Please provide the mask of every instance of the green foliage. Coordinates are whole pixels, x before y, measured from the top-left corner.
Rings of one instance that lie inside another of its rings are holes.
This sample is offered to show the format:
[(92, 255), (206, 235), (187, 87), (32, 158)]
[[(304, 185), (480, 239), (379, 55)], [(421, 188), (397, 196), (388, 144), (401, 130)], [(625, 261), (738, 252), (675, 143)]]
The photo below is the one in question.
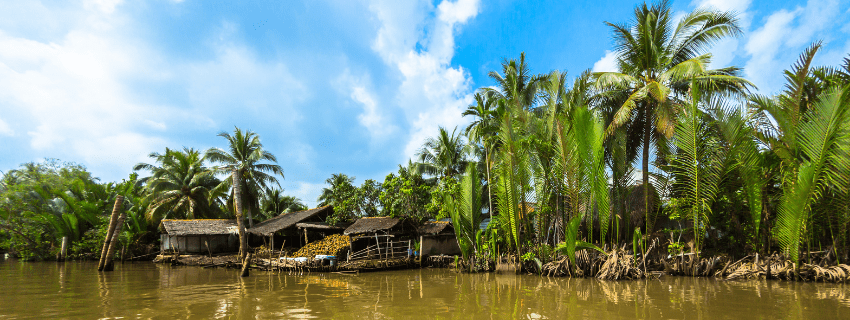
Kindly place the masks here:
[(164, 154), (152, 153), (148, 156), (155, 160), (155, 164), (140, 163), (135, 166), (134, 170), (148, 170), (152, 175), (141, 180), (146, 183), (147, 195), (145, 202), (150, 203), (147, 214), (148, 218), (153, 224), (157, 224), (160, 220), (169, 218), (177, 219), (216, 218), (221, 217), (221, 212), (210, 201), (212, 191), (221, 184), (220, 180), (214, 177), (208, 169), (203, 164), (203, 159), (199, 151), (189, 148), (185, 148), (181, 151), (166, 148)]
[(252, 212), (258, 212), (260, 197), (264, 190), (268, 190), (273, 185), (280, 186), (276, 176), (284, 177), (283, 170), (277, 163), (276, 156), (266, 150), (260, 140), (260, 136), (250, 130), (244, 131), (235, 126), (233, 134), (222, 131), (217, 135), (227, 140), (228, 144), (227, 151), (220, 148), (209, 148), (204, 155), (204, 159), (216, 165), (208, 171), (213, 174), (226, 175), (226, 178), (210, 191), (210, 198), (216, 198), (227, 193), (233, 193), (234, 177), (234, 169), (239, 171), (242, 181), (238, 181), (241, 185), (241, 202), (249, 220), (252, 221)]
[(429, 217), (425, 208), (431, 201), (431, 186), (423, 179), (421, 175), (411, 171), (409, 167), (405, 167), (399, 166), (398, 175), (391, 173), (387, 175), (382, 185), (379, 198), (382, 208), (381, 215), (395, 217), (412, 217), (416, 219), (424, 219)]
[(676, 136), (674, 140), (677, 151), (671, 166), (675, 174), (676, 180), (674, 187), (680, 195), (678, 209), (687, 211), (687, 216), (693, 223), (693, 227), (696, 251), (699, 251), (703, 236), (710, 221), (708, 221), (722, 175), (725, 155), (724, 148), (720, 148), (718, 141), (711, 129), (711, 122), (707, 121), (698, 106), (701, 98), (698, 88), (692, 84), (691, 100), (686, 106), (686, 110), (680, 115), (676, 128)]
[(481, 181), (476, 166), (468, 166), (465, 174), (462, 179), (460, 186), (454, 194), (444, 194), (444, 202), (449, 210), (458, 244), (461, 250), (464, 259), (469, 259), (470, 256), (480, 251), (481, 243), (479, 229), (482, 220), (481, 215), (481, 210), (483, 205), (482, 198), (482, 192)]
[(382, 190), (382, 186), (372, 179), (366, 179), (358, 190), (358, 198), (360, 201), (360, 205), (361, 215), (366, 216), (379, 216), (381, 207), (380, 200), (380, 195)]
[(341, 173), (331, 175), (325, 182), (330, 186), (323, 189), (321, 194), (317, 200), (320, 206), (330, 205), (334, 207), (334, 214), (327, 219), (328, 223), (334, 224), (338, 222), (345, 222), (350, 221), (359, 214), (360, 210), (359, 202), (359, 197), (357, 189), (353, 184), (355, 177), (350, 177)]
[(426, 205), (426, 211), (437, 220), (445, 218), (451, 218), (451, 205), (445, 202), (447, 196), (451, 197), (459, 195), (460, 189), (460, 183), (456, 180), (452, 178), (441, 179), (435, 187), (431, 188), (430, 193), (431, 202)]

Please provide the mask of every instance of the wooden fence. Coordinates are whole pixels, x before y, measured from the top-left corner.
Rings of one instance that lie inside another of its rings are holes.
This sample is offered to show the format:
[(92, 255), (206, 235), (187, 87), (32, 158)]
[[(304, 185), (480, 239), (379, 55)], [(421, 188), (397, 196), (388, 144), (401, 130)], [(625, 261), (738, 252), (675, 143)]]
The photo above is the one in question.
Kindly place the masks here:
[(349, 253), (348, 260), (349, 261), (377, 259), (407, 258), (410, 254), (408, 250), (413, 249), (411, 240), (391, 242), (388, 236), (385, 241), (376, 238), (376, 244), (369, 246), (364, 249), (354, 252)]

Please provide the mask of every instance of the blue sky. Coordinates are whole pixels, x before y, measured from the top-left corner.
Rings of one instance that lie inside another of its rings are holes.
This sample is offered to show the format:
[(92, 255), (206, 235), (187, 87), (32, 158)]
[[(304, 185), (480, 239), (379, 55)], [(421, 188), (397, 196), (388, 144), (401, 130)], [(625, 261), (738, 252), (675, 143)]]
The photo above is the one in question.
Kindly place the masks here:
[[(257, 1), (235, 4), (230, 1), (169, 0), (133, 1), (108, 0), (36, 1), (0, 1), (0, 125), (0, 170), (7, 171), (22, 163), (50, 157), (83, 164), (104, 182), (126, 178), (135, 163), (148, 161), (147, 154), (169, 147), (224, 147), (224, 140), (215, 134), (238, 127), (255, 131), (285, 170), (282, 188), (313, 206), (326, 178), (337, 172), (380, 181), (414, 154), (424, 139), (435, 134), (438, 126), (462, 128), (469, 120), (460, 117), (476, 88), (492, 85), (486, 73), (498, 69), (503, 58), (518, 57), (523, 50), (533, 71), (542, 73), (557, 69), (576, 76), (586, 69), (609, 70), (614, 66), (610, 31), (603, 22), (628, 22), (637, 1), (436, 1)], [(739, 12), (745, 34), (714, 46), (714, 66), (739, 65), (764, 94), (782, 89), (781, 70), (789, 66), (806, 46), (819, 39), (826, 43), (816, 63), (835, 66), (850, 50), (850, 4), (836, 0), (783, 1), (699, 0), (673, 2), (677, 16), (702, 5)]]

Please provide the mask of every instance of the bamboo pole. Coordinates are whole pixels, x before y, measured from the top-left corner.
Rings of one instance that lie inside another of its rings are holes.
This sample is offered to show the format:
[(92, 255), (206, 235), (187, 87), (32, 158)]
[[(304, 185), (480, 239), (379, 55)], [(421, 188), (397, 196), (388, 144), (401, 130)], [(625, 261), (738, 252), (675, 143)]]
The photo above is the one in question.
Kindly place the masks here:
[(101, 257), (99, 261), (98, 267), (98, 271), (103, 271), (105, 263), (107, 252), (109, 248), (120, 212), (123, 207), (123, 201), (124, 197), (121, 195), (117, 195), (115, 201), (113, 209), (110, 220), (109, 226), (104, 241), (104, 245), (101, 252)]
[(124, 223), (126, 219), (126, 214), (122, 213), (119, 217), (114, 232), (105, 260), (103, 271), (114, 271), (113, 259), (119, 240), (120, 233)]

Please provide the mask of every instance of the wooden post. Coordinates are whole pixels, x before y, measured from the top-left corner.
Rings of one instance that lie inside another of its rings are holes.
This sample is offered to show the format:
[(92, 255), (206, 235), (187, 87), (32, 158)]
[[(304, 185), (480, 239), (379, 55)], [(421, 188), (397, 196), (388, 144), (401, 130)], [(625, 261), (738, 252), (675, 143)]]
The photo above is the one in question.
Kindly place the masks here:
[(421, 264), (423, 256), (422, 244), (424, 243), (424, 236), (420, 236), (420, 243), (419, 254), (420, 264)]
[(376, 232), (375, 236), (377, 249), (377, 257), (380, 258), (381, 256), (381, 251), (379, 238), (378, 237)]
[(60, 262), (64, 261), (66, 259), (68, 243), (68, 237), (66, 236), (62, 238), (61, 248), (57, 256), (57, 261)]
[(114, 231), (113, 237), (110, 243), (103, 269), (103, 271), (113, 271), (114, 267), (113, 263), (113, 259), (119, 238), (122, 227), (126, 218), (126, 214), (122, 213), (118, 219), (117, 224)]
[(249, 275), (249, 267), (251, 259), (251, 253), (248, 253), (245, 259), (243, 262), (241, 274), (241, 277), (248, 277)]
[(304, 242), (306, 246), (309, 242), (308, 237), (307, 230), (306, 228), (302, 228), (304, 235)]
[(111, 241), (113, 237), (114, 230), (120, 213), (123, 208), (123, 201), (124, 197), (121, 195), (117, 195), (115, 201), (108, 229), (104, 241), (104, 245), (101, 252), (101, 257), (99, 261), (98, 267), (98, 271), (102, 271), (104, 267), (107, 253)]

